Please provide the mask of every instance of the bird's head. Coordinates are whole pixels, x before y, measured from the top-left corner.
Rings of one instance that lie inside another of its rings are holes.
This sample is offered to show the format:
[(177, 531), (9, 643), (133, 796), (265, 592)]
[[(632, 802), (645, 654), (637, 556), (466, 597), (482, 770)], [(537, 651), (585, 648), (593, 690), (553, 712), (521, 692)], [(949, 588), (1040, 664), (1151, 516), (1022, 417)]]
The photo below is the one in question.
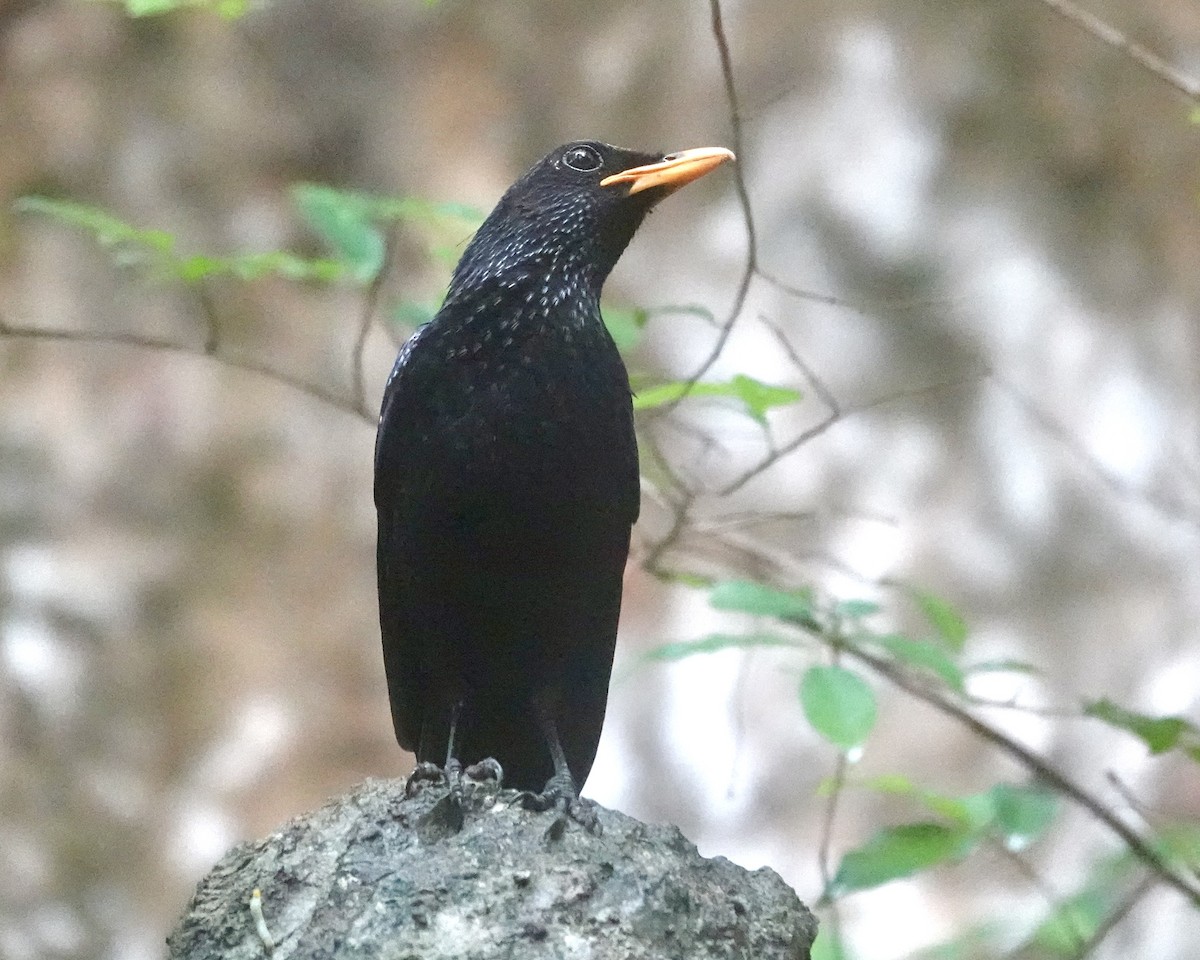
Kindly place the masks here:
[(667, 195), (735, 156), (725, 148), (697, 148), (666, 154), (637, 152), (596, 141), (576, 141), (559, 147), (540, 160), (508, 189), (466, 249), (451, 283), (451, 293), (493, 278), (504, 285), (524, 279), (557, 278), (564, 287), (582, 285), (589, 296), (599, 297), (600, 287), (650, 209)]

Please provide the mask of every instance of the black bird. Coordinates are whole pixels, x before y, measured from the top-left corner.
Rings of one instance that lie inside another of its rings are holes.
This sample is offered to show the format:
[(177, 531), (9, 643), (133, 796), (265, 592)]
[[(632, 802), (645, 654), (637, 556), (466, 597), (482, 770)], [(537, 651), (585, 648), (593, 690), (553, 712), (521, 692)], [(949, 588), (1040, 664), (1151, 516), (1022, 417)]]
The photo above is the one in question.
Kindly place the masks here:
[(376, 440), (374, 493), (378, 514), (377, 568), (383, 651), (396, 738), (422, 762), (499, 760), (505, 784), (553, 800), (574, 801), (592, 766), (605, 712), (630, 533), (639, 511), (638, 463), (628, 376), (598, 309), (603, 283), (650, 208), (673, 191), (734, 156), (721, 147), (653, 155), (586, 140), (563, 145), (546, 156), (511, 186), (468, 244), (438, 314), (403, 345), (386, 386)]

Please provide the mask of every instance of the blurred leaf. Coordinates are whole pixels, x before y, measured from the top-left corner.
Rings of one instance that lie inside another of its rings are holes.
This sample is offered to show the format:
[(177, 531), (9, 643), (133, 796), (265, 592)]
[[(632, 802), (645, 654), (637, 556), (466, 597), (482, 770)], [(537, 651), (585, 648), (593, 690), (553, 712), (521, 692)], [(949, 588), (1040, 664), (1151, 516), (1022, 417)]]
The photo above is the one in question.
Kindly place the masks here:
[(277, 275), (294, 280), (315, 280), (325, 282), (336, 280), (343, 275), (345, 268), (341, 263), (331, 260), (303, 258), (284, 251), (273, 251), (264, 253), (237, 255), (229, 257), (215, 257), (204, 255), (194, 255), (178, 261), (173, 271), (178, 278), (186, 282), (196, 282), (208, 276), (226, 274), (245, 281), (255, 280), (270, 275)]
[(945, 646), (953, 652), (958, 653), (962, 651), (967, 637), (967, 626), (961, 615), (948, 602), (925, 591), (913, 590), (912, 596)]
[(836, 936), (836, 928), (832, 927), (827, 928), (823, 925), (813, 943), (809, 956), (811, 960), (850, 960), (851, 955), (846, 949), (844, 943)]
[(963, 672), (947, 654), (942, 647), (927, 641), (915, 640), (899, 635), (891, 634), (867, 638), (865, 642), (874, 643), (884, 648), (895, 660), (907, 665), (925, 669), (935, 674), (949, 687), (960, 694), (965, 688)]
[(1200, 868), (1200, 823), (1190, 822), (1183, 822), (1164, 826), (1159, 829), (1157, 835), (1158, 846), (1162, 849), (1169, 859), (1184, 865), (1190, 870), (1194, 871)]
[(982, 830), (994, 819), (994, 809), (992, 801), (988, 794), (966, 796), (961, 798), (938, 793), (917, 785), (902, 775), (889, 774), (860, 781), (852, 781), (853, 785), (858, 786), (881, 793), (910, 797), (924, 808), (949, 820), (954, 827), (974, 834)]
[(602, 305), (603, 320), (619, 351), (623, 353), (632, 349), (638, 343), (649, 316), (646, 310), (638, 308), (624, 308)]
[(293, 199), (302, 216), (333, 251), (339, 260), (347, 264), (354, 279), (362, 284), (368, 284), (375, 278), (383, 265), (386, 253), (386, 244), (383, 232), (373, 224), (373, 201), (369, 196), (355, 191), (345, 191), (318, 184), (298, 184), (292, 187)]
[(860, 620), (878, 613), (881, 608), (879, 604), (865, 599), (851, 599), (838, 602), (835, 606), (833, 612), (835, 616), (851, 620)]
[(438, 303), (427, 301), (412, 301), (406, 300), (398, 303), (392, 310), (391, 316), (392, 324), (406, 330), (414, 330), (429, 322), (436, 314), (440, 306)]
[(748, 376), (740, 374), (725, 382), (699, 382), (688, 388), (688, 381), (672, 381), (640, 389), (634, 399), (634, 410), (652, 409), (672, 403), (685, 396), (700, 398), (730, 398), (740, 402), (749, 416), (762, 425), (766, 424), (766, 413), (769, 409), (798, 402), (802, 395), (796, 390), (768, 385)]
[(1190, 754), (1200, 747), (1200, 730), (1186, 719), (1178, 716), (1156, 716), (1138, 713), (1123, 708), (1106, 698), (1084, 703), (1084, 711), (1086, 715), (1100, 720), (1110, 726), (1130, 732), (1144, 741), (1152, 754), (1161, 754), (1182, 745)]
[(176, 238), (165, 231), (140, 229), (96, 207), (71, 201), (31, 196), (20, 198), (14, 205), (17, 210), (46, 216), (89, 232), (104, 247), (109, 248), (117, 264), (145, 267), (187, 283), (195, 283), (210, 276), (228, 275), (251, 281), (273, 273), (292, 279), (329, 281), (337, 279), (344, 272), (341, 264), (331, 260), (307, 259), (285, 251), (235, 255), (226, 257), (200, 254), (182, 256), (176, 252)]
[(39, 196), (24, 196), (15, 201), (14, 207), (17, 211), (38, 214), (86, 229), (103, 246), (129, 245), (143, 248), (158, 256), (170, 256), (174, 250), (175, 240), (174, 236), (164, 231), (139, 229), (96, 207), (71, 201)]
[(712, 653), (728, 649), (738, 649), (758, 647), (787, 647), (794, 648), (799, 644), (793, 639), (773, 634), (727, 634), (715, 633), (695, 640), (667, 643), (655, 647), (643, 653), (643, 659), (658, 661), (673, 661), (696, 655)]
[(994, 828), (1008, 849), (1016, 851), (1023, 850), (1042, 836), (1057, 815), (1060, 804), (1058, 796), (1047, 789), (1035, 786), (1020, 786), (1008, 784), (997, 784), (988, 792), (993, 801), (994, 817)]
[(227, 19), (235, 19), (246, 14), (250, 8), (250, 0), (115, 0), (123, 4), (128, 15), (136, 17), (159, 15), (181, 8), (198, 8), (212, 10)]
[(806, 717), (813, 728), (827, 740), (846, 751), (862, 744), (874, 726), (877, 712), (875, 696), (870, 686), (857, 674), (842, 667), (817, 665), (805, 671), (800, 683), (800, 697)]
[(1058, 812), (1059, 800), (1056, 795), (1040, 787), (997, 784), (985, 792), (956, 797), (929, 790), (900, 775), (884, 775), (860, 781), (850, 781), (850, 785), (888, 794), (910, 797), (926, 809), (948, 820), (954, 829), (974, 837), (981, 837), (989, 833), (998, 836), (1009, 849), (1018, 850), (1026, 848), (1043, 834)]
[(1023, 661), (1012, 659), (998, 659), (994, 660), (982, 661), (963, 667), (963, 672), (967, 674), (994, 672), (1008, 672), (1023, 673), (1033, 675), (1040, 675), (1041, 671), (1037, 666)]
[(810, 590), (779, 590), (754, 581), (732, 580), (718, 583), (710, 593), (709, 604), (716, 609), (728, 610), (798, 621), (812, 619), (812, 600)]
[(1097, 930), (1105, 912), (1105, 899), (1097, 890), (1087, 890), (1057, 905), (1049, 917), (1040, 924), (1033, 936), (1033, 942), (1043, 949), (1055, 954), (1073, 958), (1078, 956), (1080, 948)]
[(924, 822), (886, 828), (875, 834), (867, 843), (845, 855), (831, 884), (830, 896), (840, 896), (854, 891), (872, 888), (945, 862), (960, 858), (970, 851), (973, 844), (968, 832), (935, 823)]

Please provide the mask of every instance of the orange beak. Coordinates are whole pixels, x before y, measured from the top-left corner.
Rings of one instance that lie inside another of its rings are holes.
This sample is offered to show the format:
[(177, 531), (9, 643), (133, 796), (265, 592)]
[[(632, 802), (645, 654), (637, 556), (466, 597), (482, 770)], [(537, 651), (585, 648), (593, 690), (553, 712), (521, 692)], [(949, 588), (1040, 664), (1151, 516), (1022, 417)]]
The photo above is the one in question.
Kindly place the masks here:
[(633, 194), (654, 187), (666, 186), (669, 190), (674, 190), (701, 177), (727, 161), (736, 159), (733, 151), (720, 147), (690, 149), (670, 154), (657, 163), (632, 168), (607, 177), (600, 182), (601, 187), (622, 183), (630, 183), (629, 193)]

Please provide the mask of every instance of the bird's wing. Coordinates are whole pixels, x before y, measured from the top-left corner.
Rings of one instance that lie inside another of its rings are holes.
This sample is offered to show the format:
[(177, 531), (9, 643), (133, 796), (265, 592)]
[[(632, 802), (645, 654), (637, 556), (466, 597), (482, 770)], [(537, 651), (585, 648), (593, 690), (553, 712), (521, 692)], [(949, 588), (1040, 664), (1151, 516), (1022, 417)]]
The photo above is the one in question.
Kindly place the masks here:
[(405, 513), (417, 499), (417, 492), (409, 488), (413, 477), (412, 465), (420, 456), (421, 439), (409, 414), (413, 401), (421, 395), (422, 366), (411, 361), (426, 327), (413, 334), (400, 351), (385, 388), (376, 438), (374, 496), (378, 514), (377, 567), (380, 623), (388, 691), (396, 737), (403, 748), (415, 751), (420, 737), (423, 709), (418, 626), (405, 622), (412, 605), (409, 593), (413, 588), (413, 557), (404, 533), (412, 523)]

